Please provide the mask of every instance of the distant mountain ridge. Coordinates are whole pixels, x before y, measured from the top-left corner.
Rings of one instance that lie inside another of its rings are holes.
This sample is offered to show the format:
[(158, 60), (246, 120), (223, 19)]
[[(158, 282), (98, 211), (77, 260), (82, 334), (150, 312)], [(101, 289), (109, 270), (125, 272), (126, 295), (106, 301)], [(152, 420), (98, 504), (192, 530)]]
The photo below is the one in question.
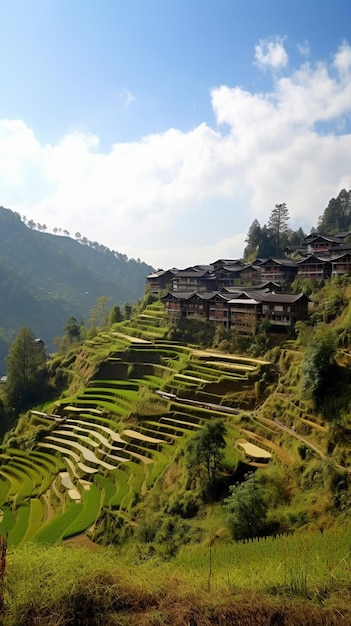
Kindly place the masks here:
[(4, 368), (3, 361), (8, 345), (20, 327), (27, 325), (48, 344), (58, 335), (62, 335), (64, 323), (71, 316), (88, 321), (91, 311), (99, 297), (106, 296), (110, 299), (111, 308), (114, 304), (133, 303), (144, 294), (145, 278), (155, 268), (143, 262), (131, 259), (94, 242), (94, 247), (85, 244), (66, 236), (52, 234), (31, 229), (23, 222), (18, 214), (0, 206), (0, 376)]

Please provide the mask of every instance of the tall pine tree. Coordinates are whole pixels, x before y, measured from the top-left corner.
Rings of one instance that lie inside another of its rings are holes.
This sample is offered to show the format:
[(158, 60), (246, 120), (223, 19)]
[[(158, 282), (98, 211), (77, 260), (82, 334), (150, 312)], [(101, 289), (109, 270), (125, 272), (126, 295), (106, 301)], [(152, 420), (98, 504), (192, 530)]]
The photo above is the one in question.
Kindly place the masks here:
[(290, 218), (286, 203), (282, 203), (280, 204), (276, 204), (274, 208), (271, 213), (268, 223), (268, 228), (270, 231), (275, 242), (275, 253), (277, 257), (281, 256), (282, 252), (282, 247), (281, 243), (282, 239), (282, 234), (287, 232), (288, 228), (287, 223)]

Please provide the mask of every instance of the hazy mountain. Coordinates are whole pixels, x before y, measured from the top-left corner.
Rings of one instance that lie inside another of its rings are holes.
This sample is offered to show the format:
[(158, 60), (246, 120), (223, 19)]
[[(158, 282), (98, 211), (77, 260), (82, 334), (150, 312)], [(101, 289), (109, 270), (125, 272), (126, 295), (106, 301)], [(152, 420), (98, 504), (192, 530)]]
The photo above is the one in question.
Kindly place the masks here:
[(6, 348), (20, 327), (24, 325), (30, 326), (34, 332), (49, 344), (55, 336), (60, 335), (67, 319), (71, 316), (88, 321), (90, 313), (99, 297), (106, 296), (110, 299), (110, 304), (133, 303), (144, 294), (145, 278), (153, 269), (150, 265), (127, 257), (95, 242), (82, 243), (67, 236), (54, 235), (29, 228), (21, 219), (19, 215), (0, 206), (0, 375), (3, 370), (3, 359)]

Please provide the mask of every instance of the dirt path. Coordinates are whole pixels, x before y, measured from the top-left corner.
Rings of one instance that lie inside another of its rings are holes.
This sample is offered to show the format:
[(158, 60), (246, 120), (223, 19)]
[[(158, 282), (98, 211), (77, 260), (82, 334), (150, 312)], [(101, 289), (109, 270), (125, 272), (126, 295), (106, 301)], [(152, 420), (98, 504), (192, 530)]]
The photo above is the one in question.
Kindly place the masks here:
[(63, 543), (64, 546), (77, 548), (85, 548), (92, 551), (100, 549), (100, 546), (92, 541), (85, 533), (80, 534), (65, 540)]
[(331, 457), (327, 455), (323, 452), (316, 446), (290, 428), (289, 428), (276, 419), (271, 422), (277, 425), (282, 430), (288, 433), (295, 438), (301, 441), (306, 445), (312, 449), (324, 460), (329, 460), (337, 468), (350, 474), (351, 474), (351, 468), (348, 468), (332, 461)]
[(56, 515), (55, 509), (52, 506), (50, 500), (50, 486), (47, 491), (42, 495), (46, 510), (46, 521), (51, 521)]
[(144, 467), (145, 477), (141, 487), (141, 495), (144, 496), (145, 496), (148, 490), (147, 487), (147, 475), (148, 473), (147, 468), (144, 464)]

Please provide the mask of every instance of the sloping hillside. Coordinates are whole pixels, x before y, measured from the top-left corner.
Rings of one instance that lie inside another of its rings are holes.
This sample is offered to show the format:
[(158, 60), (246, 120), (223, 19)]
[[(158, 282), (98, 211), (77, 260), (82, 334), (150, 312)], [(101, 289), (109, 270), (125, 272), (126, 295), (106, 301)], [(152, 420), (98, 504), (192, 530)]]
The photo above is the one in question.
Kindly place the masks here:
[[(349, 413), (344, 413), (348, 394), (338, 403), (341, 389), (328, 386), (329, 402), (333, 401), (334, 413), (324, 411), (333, 404), (316, 405), (313, 397), (302, 393), (309, 348), (317, 346), (325, 329), (337, 330), (339, 338), (348, 323), (346, 309), (328, 327), (321, 321), (315, 327), (301, 326), (299, 342), (289, 341), (259, 359), (169, 341), (161, 303), (155, 302), (126, 321), (117, 324), (48, 363), (52, 382), (70, 381), (62, 396), (28, 413), (7, 436), (0, 457), (0, 536), (8, 533), (9, 557), (8, 608), (44, 616), (66, 614), (77, 592), (75, 610), (81, 613), (84, 602), (89, 602), (90, 619), (97, 605), (105, 623), (134, 622), (161, 623), (209, 625), (237, 621), (244, 624), (324, 624), (349, 623), (350, 572), (349, 537), (350, 482), (351, 470)], [(240, 492), (244, 511), (246, 506), (248, 474), (255, 478), (255, 488), (263, 493), (268, 512), (263, 539), (248, 542), (232, 540), (225, 504), (231, 486)], [(225, 425), (225, 452), (215, 482), (208, 484), (206, 466), (191, 453), (192, 445), (211, 424)], [(346, 337), (342, 347), (327, 373), (347, 381), (351, 359)], [(28, 592), (19, 608), (16, 598), (19, 572), (25, 589), (44, 586), (48, 593), (33, 604)], [(122, 580), (129, 598), (136, 585), (149, 593), (139, 610), (136, 595), (132, 605), (120, 604)], [(72, 554), (68, 592), (61, 580), (65, 555)], [(53, 565), (59, 542), (65, 541), (72, 547), (59, 555), (59, 565)], [(75, 553), (74, 547), (82, 545), (94, 551)], [(104, 552), (101, 543), (115, 547)], [(75, 558), (79, 564), (79, 575), (75, 575)], [(104, 567), (94, 559), (102, 555)], [(107, 562), (117, 575), (110, 575)], [(81, 574), (89, 563), (89, 573)]]
[[(91, 310), (99, 297), (105, 296), (110, 299), (110, 304), (122, 304), (126, 302), (134, 302), (143, 295), (146, 276), (153, 268), (145, 263), (135, 261), (96, 243), (91, 247), (65, 236), (58, 236), (33, 230), (26, 226), (17, 214), (7, 209), (0, 208), (0, 290), (1, 294), (0, 325), (7, 345), (21, 326), (30, 326), (48, 345), (55, 336), (61, 335), (66, 320), (71, 316), (88, 321)], [(4, 366), (2, 361), (1, 370)]]
[[(226, 478), (218, 485), (219, 493), (249, 470), (261, 468), (267, 480), (267, 485), (275, 494), (269, 517), (272, 528), (284, 531), (311, 523), (323, 525), (328, 518), (339, 516), (349, 498), (350, 448), (345, 439), (336, 440), (324, 415), (315, 410), (312, 401), (302, 399), (298, 382), (303, 353), (297, 345), (273, 350), (271, 361), (199, 349), (166, 340), (162, 304), (154, 303), (130, 320), (116, 324), (66, 356), (58, 356), (49, 364), (52, 380), (66, 376), (71, 380), (70, 388), (60, 399), (31, 413), (30, 419), (22, 419), (14, 432), (7, 437), (1, 460), (3, 521), (0, 532), (8, 531), (10, 543), (17, 543), (25, 538), (51, 543), (87, 530), (107, 507), (122, 512), (126, 523), (137, 514), (135, 506), (139, 501), (148, 503), (148, 496), (163, 479), (165, 470), (175, 472), (171, 482), (158, 497), (158, 506), (165, 514), (171, 498), (181, 518), (187, 506), (199, 507), (199, 493), (184, 487), (185, 468), (173, 466), (182, 445), (214, 420), (224, 422), (226, 429)], [(313, 504), (323, 485), (326, 490), (318, 508)]]

